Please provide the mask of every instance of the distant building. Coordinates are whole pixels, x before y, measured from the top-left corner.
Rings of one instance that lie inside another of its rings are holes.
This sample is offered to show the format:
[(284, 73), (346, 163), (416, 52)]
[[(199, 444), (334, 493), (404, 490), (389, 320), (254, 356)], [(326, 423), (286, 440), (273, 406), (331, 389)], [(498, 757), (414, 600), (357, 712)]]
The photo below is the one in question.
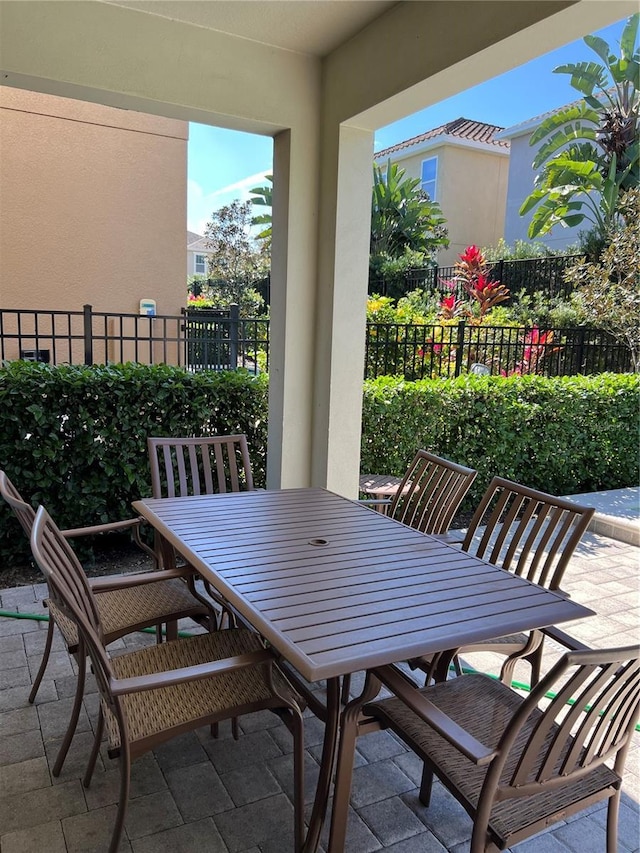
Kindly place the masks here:
[(0, 307), (13, 309), (80, 310), (86, 302), (98, 311), (138, 313), (141, 298), (155, 299), (158, 314), (178, 314), (185, 301), (185, 244), (187, 152), (188, 126), (186, 122), (6, 87), (0, 88)]
[(208, 275), (208, 257), (212, 254), (207, 245), (207, 239), (203, 236), (191, 231), (187, 231), (187, 276), (189, 277), (197, 274), (204, 275)]
[(432, 199), (438, 202), (446, 219), (450, 244), (449, 249), (438, 252), (438, 263), (443, 266), (453, 264), (468, 245), (473, 244), (480, 246), (495, 245), (502, 236), (506, 204), (509, 151), (509, 141), (497, 137), (503, 128), (483, 122), (460, 118), (378, 152), (374, 156), (375, 165), (383, 166), (389, 161), (397, 163), (409, 177), (420, 179), (422, 187)]
[(531, 136), (544, 119), (560, 111), (553, 110), (507, 128), (498, 134), (499, 139), (510, 143), (510, 154), (504, 233), (505, 241), (511, 245), (517, 240), (523, 240), (528, 242), (541, 242), (553, 249), (563, 249), (578, 242), (579, 232), (589, 230), (591, 224), (586, 221), (575, 227), (555, 226), (552, 231), (534, 241), (530, 241), (527, 233), (535, 208), (524, 216), (520, 216), (519, 211), (522, 204), (534, 189), (534, 181), (539, 170), (535, 170), (532, 165), (539, 146), (533, 148), (529, 143)]

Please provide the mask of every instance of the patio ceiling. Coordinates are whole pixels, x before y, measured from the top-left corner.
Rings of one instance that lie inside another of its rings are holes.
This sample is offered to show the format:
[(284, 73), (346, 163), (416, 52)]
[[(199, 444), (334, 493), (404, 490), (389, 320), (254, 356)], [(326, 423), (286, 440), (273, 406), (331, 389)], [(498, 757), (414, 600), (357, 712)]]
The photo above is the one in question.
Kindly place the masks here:
[(212, 2), (197, 0), (103, 0), (109, 3), (208, 29), (226, 33), (276, 47), (322, 58), (353, 36), (373, 20), (396, 4), (396, 0), (294, 0), (268, 0), (258, 3), (253, 0), (216, 0)]

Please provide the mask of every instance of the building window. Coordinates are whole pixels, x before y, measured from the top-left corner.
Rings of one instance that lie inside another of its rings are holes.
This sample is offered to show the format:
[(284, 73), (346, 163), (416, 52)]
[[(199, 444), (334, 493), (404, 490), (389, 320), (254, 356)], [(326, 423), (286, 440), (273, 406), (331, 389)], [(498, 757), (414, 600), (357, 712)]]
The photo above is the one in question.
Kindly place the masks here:
[(438, 157), (432, 157), (422, 162), (421, 179), (421, 187), (423, 191), (427, 193), (432, 201), (436, 201), (437, 160), (438, 162)]
[(206, 274), (206, 257), (203, 255), (195, 254), (195, 274)]

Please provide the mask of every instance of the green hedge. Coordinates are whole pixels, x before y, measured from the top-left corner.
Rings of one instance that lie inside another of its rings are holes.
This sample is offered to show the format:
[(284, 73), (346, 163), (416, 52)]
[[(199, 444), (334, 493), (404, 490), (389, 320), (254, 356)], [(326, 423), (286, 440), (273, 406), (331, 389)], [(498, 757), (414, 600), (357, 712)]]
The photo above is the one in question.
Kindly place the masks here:
[[(45, 505), (62, 528), (82, 526), (131, 516), (131, 501), (151, 493), (146, 438), (151, 435), (188, 435), (241, 432), (247, 434), (256, 484), (261, 487), (265, 482), (268, 383), (265, 377), (254, 377), (242, 372), (192, 374), (182, 369), (163, 365), (149, 366), (130, 364), (103, 367), (57, 366), (15, 361), (0, 368), (0, 465), (24, 496)], [(0, 501), (0, 558), (22, 559), (30, 554), (27, 541), (4, 502)]]
[[(51, 366), (27, 362), (12, 362), (0, 368), (0, 465), (25, 496), (46, 505), (61, 527), (73, 527), (131, 516), (131, 501), (150, 494), (146, 438), (150, 435), (185, 435), (244, 432), (248, 437), (256, 485), (265, 485), (268, 386), (266, 377), (241, 373), (189, 373), (180, 368), (129, 364), (105, 367)], [(495, 473), (559, 495), (638, 484), (637, 443), (640, 430), (638, 399), (640, 376), (603, 374), (598, 376), (549, 378), (529, 376), (507, 378), (464, 376), (457, 379), (408, 382), (388, 376), (364, 383), (361, 471), (401, 475), (418, 446), (478, 469), (479, 475), (466, 504), (472, 506)], [(0, 559), (22, 562), (30, 555), (26, 539), (6, 506), (0, 502)]]
[(503, 377), (462, 376), (454, 380), (426, 380), (408, 383), (389, 376), (365, 382), (361, 468), (362, 472), (402, 474), (417, 448), (424, 448), (478, 470), (478, 477), (466, 502), (467, 507), (477, 501), (493, 475), (497, 474), (558, 495), (624, 487), (638, 484), (638, 439), (640, 428), (638, 397), (640, 378), (637, 374), (604, 374), (600, 375), (550, 378), (537, 376)]

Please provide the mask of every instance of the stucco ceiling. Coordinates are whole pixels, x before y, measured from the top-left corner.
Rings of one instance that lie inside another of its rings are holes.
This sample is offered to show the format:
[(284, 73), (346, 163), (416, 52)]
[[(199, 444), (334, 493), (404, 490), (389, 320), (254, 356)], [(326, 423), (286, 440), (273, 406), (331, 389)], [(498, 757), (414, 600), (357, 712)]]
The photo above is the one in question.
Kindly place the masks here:
[(396, 0), (101, 0), (112, 4), (234, 35), (288, 50), (319, 56), (324, 56), (349, 39), (388, 9), (396, 4)]

